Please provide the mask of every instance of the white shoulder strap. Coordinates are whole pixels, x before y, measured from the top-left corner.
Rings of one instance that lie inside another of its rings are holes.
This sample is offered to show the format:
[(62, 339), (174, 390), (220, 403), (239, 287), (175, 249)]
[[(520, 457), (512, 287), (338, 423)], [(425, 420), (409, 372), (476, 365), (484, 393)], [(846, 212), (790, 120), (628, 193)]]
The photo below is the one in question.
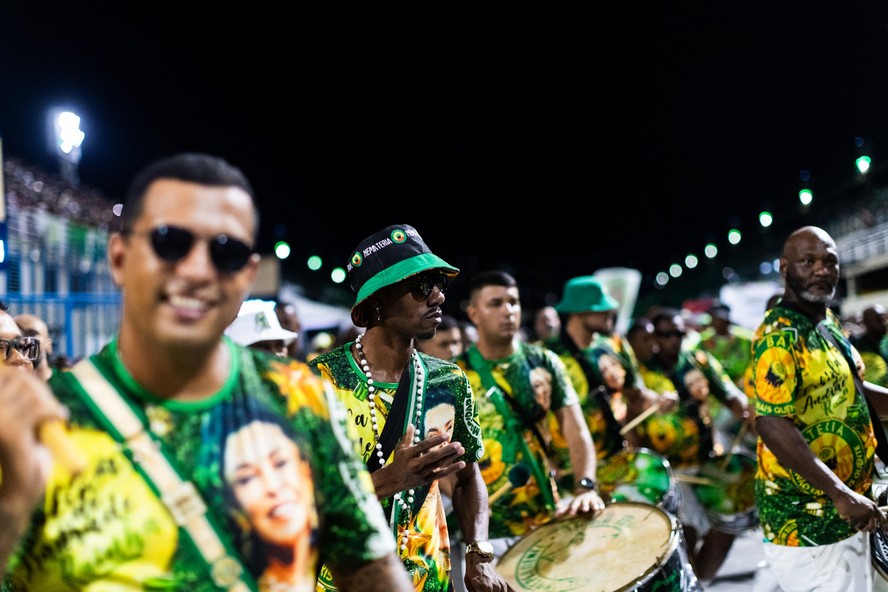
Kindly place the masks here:
[(209, 567), (214, 583), (230, 592), (247, 592), (252, 589), (240, 579), (244, 571), (240, 562), (229, 554), (217, 531), (206, 517), (207, 507), (193, 483), (182, 479), (160, 448), (159, 444), (153, 440), (138, 417), (115, 389), (88, 358), (75, 365), (71, 370), (93, 402), (120, 433), (125, 444), (132, 452), (133, 461), (141, 467), (160, 493), (163, 501), (179, 526), (187, 532)]

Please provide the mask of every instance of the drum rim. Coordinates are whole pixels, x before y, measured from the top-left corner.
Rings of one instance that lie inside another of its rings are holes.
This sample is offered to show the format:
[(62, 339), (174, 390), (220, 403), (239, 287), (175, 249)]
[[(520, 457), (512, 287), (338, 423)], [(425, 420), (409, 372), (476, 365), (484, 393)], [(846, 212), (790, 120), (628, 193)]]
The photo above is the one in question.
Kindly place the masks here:
[[(678, 551), (681, 540), (681, 525), (676, 516), (657, 505), (641, 502), (625, 500), (627, 501), (615, 501), (607, 504), (605, 511), (614, 506), (636, 506), (651, 509), (663, 516), (670, 528), (668, 538), (662, 546), (662, 551), (650, 566), (632, 580), (612, 592), (628, 592), (650, 581), (668, 562)], [(556, 519), (538, 526), (527, 532), (497, 559), (498, 568), (515, 548), (533, 533), (538, 533), (552, 528), (556, 528), (560, 523), (569, 521), (573, 519), (586, 519), (580, 515), (576, 517)]]
[(882, 579), (888, 581), (888, 566), (884, 565), (876, 559), (876, 554), (872, 552), (872, 548), (874, 544), (874, 539), (878, 540), (880, 536), (880, 530), (876, 529), (870, 533), (870, 537), (871, 557), (871, 562), (875, 570)]
[[(669, 461), (666, 457), (655, 450), (647, 447), (633, 447), (629, 446), (624, 448), (618, 452), (598, 462), (605, 464), (612, 458), (619, 455), (632, 453), (641, 452), (660, 459), (667, 474), (668, 480), (671, 485), (670, 489), (665, 492), (664, 499), (656, 505), (662, 509), (666, 498), (671, 494), (675, 493), (677, 489), (677, 482), (675, 473)], [(621, 501), (637, 501), (635, 500), (615, 500), (610, 503), (617, 503)], [(643, 502), (635, 502), (638, 503), (645, 503)]]
[[(739, 535), (754, 528), (760, 524), (756, 505), (754, 504), (746, 510), (729, 514), (719, 513), (701, 504), (714, 529), (727, 534)], [(743, 457), (757, 467), (757, 456), (749, 451), (741, 449), (711, 457), (707, 462), (712, 463), (729, 456), (734, 457)], [(694, 490), (702, 486), (691, 484)]]

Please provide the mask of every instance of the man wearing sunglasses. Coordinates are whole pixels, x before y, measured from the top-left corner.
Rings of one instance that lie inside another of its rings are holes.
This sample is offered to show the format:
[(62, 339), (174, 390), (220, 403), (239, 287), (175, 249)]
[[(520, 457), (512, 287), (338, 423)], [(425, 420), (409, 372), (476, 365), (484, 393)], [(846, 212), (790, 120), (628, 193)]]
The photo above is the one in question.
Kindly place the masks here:
[(715, 450), (712, 418), (709, 410), (711, 397), (727, 407), (748, 430), (753, 428), (753, 417), (747, 397), (728, 376), (718, 361), (710, 354), (701, 350), (690, 351), (682, 345), (687, 332), (684, 318), (678, 309), (664, 307), (651, 317), (658, 350), (640, 366), (641, 374), (647, 386), (660, 393), (678, 393), (679, 403), (666, 412), (661, 411), (650, 416), (634, 429), (641, 446), (652, 449), (667, 459), (677, 476), (680, 502), (677, 514), (681, 522), (691, 562), (699, 579), (705, 583), (713, 579), (726, 557), (736, 535), (720, 530), (712, 522), (698, 499), (696, 491), (684, 477), (691, 479), (698, 474), (701, 466), (713, 463), (713, 458), (724, 453), (734, 454), (729, 450)]
[[(134, 179), (124, 201), (121, 230), (109, 236), (108, 265), (123, 295), (121, 322), (117, 335), (104, 348), (49, 381), (56, 403), (42, 382), (0, 375), (0, 567), (5, 573), (4, 588), (36, 590), (101, 588), (203, 590), (305, 590), (299, 583), (314, 582), (319, 564), (325, 561), (343, 589), (406, 592), (412, 588), (387, 532), (383, 510), (368, 485), (370, 479), (346, 435), (345, 416), (330, 386), (304, 364), (238, 345), (223, 334), (255, 282), (260, 257), (252, 250), (259, 220), (250, 183), (239, 169), (215, 156), (187, 153), (162, 159), (146, 167)], [(43, 447), (34, 442), (37, 426), (49, 420), (69, 419), (68, 445), (84, 455), (84, 467), (73, 473), (57, 462), (47, 467)], [(287, 425), (292, 446), (301, 450), (311, 470), (302, 471), (257, 431), (250, 437), (236, 434), (239, 427), (271, 414)], [(234, 441), (240, 456), (301, 487), (259, 487), (260, 473), (241, 466), (219, 463), (219, 450)], [(11, 335), (8, 359), (18, 359), (27, 349)], [(317, 525), (310, 533), (291, 528), (294, 523)], [(311, 489), (312, 496), (292, 496), (292, 490)]]
[(34, 336), (25, 336), (13, 317), (9, 313), (5, 303), (0, 302), (0, 357), (4, 361), (2, 365), (29, 372), (34, 371), (34, 364), (41, 358), (41, 340)]
[[(354, 340), (316, 357), (310, 363), (333, 381), (340, 399), (347, 405), (354, 439), (372, 475), (374, 487), (390, 519), (392, 539), (397, 541), (400, 557), (409, 570), (417, 590), (447, 590), (451, 582), (449, 540), (441, 488), (452, 494), (457, 521), (463, 536), (475, 546), (463, 580), (471, 592), (507, 591), (511, 589), (494, 569), (487, 536), (487, 492), (477, 463), (483, 450), (470, 387), (465, 375), (453, 363), (419, 352), (415, 340), (433, 337), (440, 323), (447, 285), (459, 270), (432, 253), (415, 228), (404, 223), (388, 227), (362, 240), (351, 253), (348, 266), (349, 283), (357, 295), (351, 314), (354, 325), (367, 329)], [(320, 583), (323, 590), (335, 589), (328, 573), (322, 569)]]
[(53, 348), (53, 342), (47, 324), (43, 319), (36, 315), (28, 313), (20, 313), (13, 317), (15, 322), (21, 330), (24, 336), (33, 337), (39, 339), (40, 352), (37, 358), (34, 362), (34, 370), (36, 375), (43, 379), (48, 381), (52, 375), (54, 370), (51, 363)]

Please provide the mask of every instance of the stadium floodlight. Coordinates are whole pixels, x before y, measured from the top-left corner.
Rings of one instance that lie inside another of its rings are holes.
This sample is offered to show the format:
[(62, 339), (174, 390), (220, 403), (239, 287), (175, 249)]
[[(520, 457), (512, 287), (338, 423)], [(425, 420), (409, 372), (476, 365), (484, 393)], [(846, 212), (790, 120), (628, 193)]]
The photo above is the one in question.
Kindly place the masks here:
[(80, 128), (81, 120), (80, 116), (68, 109), (57, 108), (50, 111), (48, 129), (52, 150), (59, 159), (62, 177), (69, 183), (75, 186), (79, 185), (77, 169), (81, 156), (81, 147), (85, 138), (85, 134)]

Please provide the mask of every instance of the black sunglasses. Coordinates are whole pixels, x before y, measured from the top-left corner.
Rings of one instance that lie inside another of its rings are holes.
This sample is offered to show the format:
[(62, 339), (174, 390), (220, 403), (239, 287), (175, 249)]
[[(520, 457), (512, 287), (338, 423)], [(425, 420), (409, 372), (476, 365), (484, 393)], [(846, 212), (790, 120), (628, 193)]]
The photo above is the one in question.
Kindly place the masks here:
[(677, 330), (671, 331), (655, 331), (655, 335), (662, 338), (683, 338), (686, 336), (686, 332)]
[[(189, 254), (196, 240), (200, 238), (194, 233), (187, 229), (175, 226), (165, 225), (160, 225), (146, 233), (153, 249), (159, 258), (168, 262), (177, 262)], [(224, 234), (220, 234), (208, 240), (211, 260), (218, 271), (231, 273), (241, 270), (248, 262), (253, 252), (253, 248), (241, 241)], [(137, 234), (131, 231), (123, 234)]]
[(407, 278), (411, 289), (426, 298), (430, 296), (435, 286), (437, 285), (442, 294), (446, 292), (449, 282), (449, 277), (441, 271), (427, 271)]
[(0, 351), (5, 361), (11, 357), (13, 349), (19, 351), (24, 358), (30, 361), (35, 361), (39, 358), (41, 351), (40, 342), (39, 338), (33, 337), (17, 337), (10, 339), (0, 338)]

